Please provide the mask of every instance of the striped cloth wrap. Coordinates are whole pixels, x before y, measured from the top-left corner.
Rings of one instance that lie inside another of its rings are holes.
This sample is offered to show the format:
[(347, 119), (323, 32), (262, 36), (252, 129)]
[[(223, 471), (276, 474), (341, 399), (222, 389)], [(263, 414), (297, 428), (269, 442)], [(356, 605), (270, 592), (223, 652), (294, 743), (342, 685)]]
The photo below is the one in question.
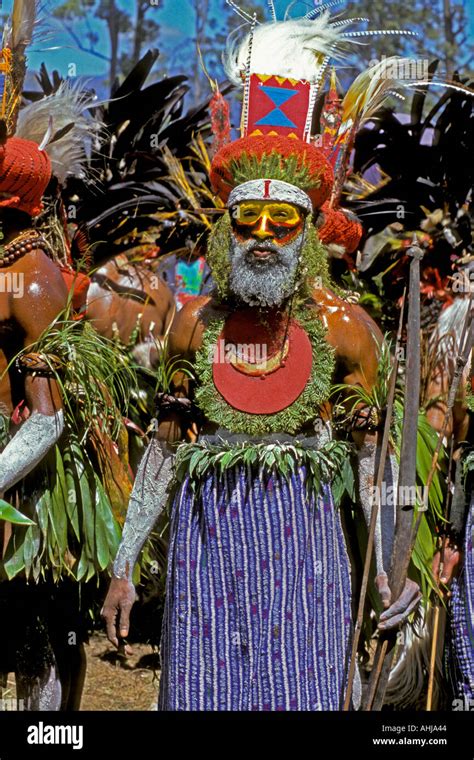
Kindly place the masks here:
[(451, 675), (456, 696), (469, 700), (474, 700), (474, 549), (473, 545), (474, 531), (474, 496), (473, 494), (466, 526), (464, 545), (464, 566), (459, 576), (453, 579), (451, 587), (451, 620), (450, 633)]
[(304, 463), (282, 475), (277, 468), (237, 461), (224, 470), (213, 466), (205, 471), (196, 490), (188, 471), (177, 488), (172, 502), (166, 600), (161, 646), (162, 672), (158, 709), (171, 711), (198, 710), (213, 711), (305, 711), (341, 709), (347, 676), (352, 630), (350, 568), (339, 511), (334, 504), (330, 483), (321, 481), (312, 493), (307, 488), (308, 465)]

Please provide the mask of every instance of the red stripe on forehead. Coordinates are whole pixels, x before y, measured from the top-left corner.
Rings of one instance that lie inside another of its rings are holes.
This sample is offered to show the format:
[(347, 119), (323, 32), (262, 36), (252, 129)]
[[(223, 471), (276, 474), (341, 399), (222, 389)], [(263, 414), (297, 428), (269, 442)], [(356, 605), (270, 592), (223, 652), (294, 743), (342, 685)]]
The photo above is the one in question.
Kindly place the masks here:
[(270, 198), (270, 190), (271, 180), (264, 180), (264, 193), (263, 198), (266, 199)]

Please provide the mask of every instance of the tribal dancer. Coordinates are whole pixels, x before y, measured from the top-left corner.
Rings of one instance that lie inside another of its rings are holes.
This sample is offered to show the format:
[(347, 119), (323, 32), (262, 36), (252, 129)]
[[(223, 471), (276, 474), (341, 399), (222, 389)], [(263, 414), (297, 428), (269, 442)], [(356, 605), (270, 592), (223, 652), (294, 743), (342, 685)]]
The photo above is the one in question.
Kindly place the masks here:
[[(0, 274), (3, 286), (0, 293), (0, 408), (2, 424), (0, 447), (0, 495), (8, 500), (10, 490), (34, 469), (58, 440), (64, 428), (62, 401), (46, 358), (33, 354), (24, 354), (18, 367), (10, 363), (20, 350), (31, 345), (65, 307), (67, 292), (59, 270), (48, 255), (45, 240), (32, 227), (32, 219), (42, 211), (41, 199), (51, 177), (51, 165), (48, 156), (36, 143), (12, 136), (15, 129), (23, 77), (15, 81), (19, 69), (24, 68), (24, 51), (33, 31), (34, 14), (23, 16), (17, 13), (7, 43), (2, 51), (2, 106), (0, 158), (0, 221), (3, 236), (0, 257)], [(17, 673), (17, 694), (27, 708), (56, 709), (60, 700), (56, 686), (58, 681), (57, 664), (50, 648), (39, 634), (34, 638), (26, 623), (25, 606), (40, 607), (38, 596), (34, 605), (23, 597), (18, 597), (17, 616), (11, 602), (12, 586), (4, 581), (1, 586), (0, 601), (3, 619), (0, 670), (4, 676), (12, 669)], [(11, 541), (11, 523), (0, 522), (3, 559)], [(16, 423), (21, 422), (21, 408), (25, 403), (30, 414), (21, 426), (8, 430), (11, 415)], [(18, 613), (22, 611), (21, 618), (25, 625), (18, 629)], [(33, 651), (38, 668), (30, 668)], [(34, 613), (31, 609), (29, 624), (34, 628)]]
[(473, 541), (474, 521), (474, 490), (473, 486), (474, 464), (474, 433), (472, 419), (473, 405), (472, 382), (472, 351), (474, 332), (474, 311), (469, 278), (470, 266), (459, 268), (465, 279), (465, 294), (457, 296), (451, 305), (441, 313), (432, 336), (431, 349), (435, 362), (429, 391), (434, 401), (429, 413), (430, 422), (437, 431), (441, 430), (453, 377), (460, 369), (458, 359), (465, 350), (467, 362), (462, 369), (461, 384), (452, 408), (445, 436), (453, 441), (455, 472), (448, 524), (441, 527), (442, 547), (435, 557), (434, 569), (437, 577), (445, 588), (449, 584), (451, 592), (448, 607), (450, 613), (445, 652), (446, 668), (453, 696), (462, 701), (462, 709), (469, 709), (470, 702), (474, 697), (474, 559)]
[[(257, 26), (229, 55), (228, 67), (233, 80), (245, 79), (242, 138), (222, 146), (213, 159), (210, 181), (227, 208), (210, 237), (207, 256), (216, 288), (210, 297), (202, 296), (185, 304), (175, 319), (170, 336), (170, 354), (194, 364), (192, 379), (185, 370), (174, 377), (174, 395), (160, 407), (158, 431), (139, 468), (103, 614), (109, 638), (116, 645), (127, 635), (129, 614), (135, 595), (131, 576), (142, 545), (171, 496), (171, 519), (159, 708), (165, 710), (336, 710), (342, 707), (349, 663), (352, 629), (351, 569), (338, 499), (345, 487), (350, 445), (332, 438), (330, 392), (334, 381), (370, 391), (376, 382), (382, 335), (363, 309), (346, 301), (331, 287), (325, 251), (318, 236), (322, 208), (333, 192), (334, 172), (324, 153), (310, 141), (313, 104), (339, 35), (324, 13), (315, 23), (309, 19)], [(385, 610), (378, 621), (381, 631), (401, 624), (420, 601), (418, 586), (409, 579), (399, 599), (392, 599), (386, 576), (393, 534), (393, 513), (385, 512), (375, 534), (377, 585)], [(370, 519), (375, 450), (370, 408), (358, 408), (353, 423), (362, 511)], [(186, 437), (191, 421), (199, 425), (198, 441), (173, 445)], [(344, 213), (328, 208), (338, 216), (340, 239), (344, 242)], [(360, 702), (360, 682), (354, 690), (354, 706)], [(386, 477), (390, 480), (396, 463), (391, 459)], [(346, 219), (346, 230), (353, 235), (353, 222)]]
[[(120, 365), (120, 356), (109, 349), (109, 363), (100, 370), (99, 361), (103, 361), (104, 340), (81, 322), (64, 319), (69, 294), (59, 265), (60, 256), (37, 226), (51, 175), (77, 168), (77, 142), (72, 141), (74, 123), (64, 130), (58, 127), (56, 115), (66, 104), (58, 99), (56, 112), (48, 99), (42, 117), (32, 107), (18, 114), (25, 71), (25, 50), (31, 39), (35, 22), (35, 2), (14, 3), (11, 23), (7, 23), (1, 52), (0, 147), (0, 219), (2, 239), (0, 249), (0, 613), (2, 624), (0, 636), (0, 687), (5, 688), (8, 673), (15, 673), (18, 705), (25, 710), (78, 709), (85, 671), (84, 622), (79, 611), (85, 588), (78, 585), (105, 571), (117, 549), (120, 532), (110, 501), (99, 478), (101, 454), (109, 443), (107, 422), (118, 413), (109, 379)], [(95, 460), (89, 457), (89, 442), (95, 442)], [(40, 138), (26, 139), (31, 132)], [(95, 418), (102, 414), (107, 423)], [(87, 388), (94, 376), (93, 388)]]

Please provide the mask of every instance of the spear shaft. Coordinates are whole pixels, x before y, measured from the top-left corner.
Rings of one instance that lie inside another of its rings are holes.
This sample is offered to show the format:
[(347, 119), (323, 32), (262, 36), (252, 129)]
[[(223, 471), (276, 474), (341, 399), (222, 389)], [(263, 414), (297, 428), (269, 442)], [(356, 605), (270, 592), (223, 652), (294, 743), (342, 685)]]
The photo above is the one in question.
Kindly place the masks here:
[[(385, 415), (385, 420), (376, 481), (376, 497), (373, 503), (369, 528), (367, 546), (356, 621), (354, 631), (348, 680), (343, 710), (347, 712), (350, 708), (359, 641), (362, 628), (363, 617), (372, 557), (375, 532), (380, 504), (380, 496), (382, 481), (385, 469), (385, 464), (388, 450), (390, 430), (392, 419), (394, 399), (399, 362), (399, 354), (405, 306), (406, 290), (403, 294), (396, 344), (395, 357), (391, 370)], [(377, 449), (379, 435), (377, 433)]]
[[(407, 326), (406, 363), (406, 377), (399, 475), (397, 494), (397, 516), (389, 579), (393, 602), (398, 599), (404, 588), (412, 551), (413, 513), (416, 500), (416, 463), (420, 381), (420, 262), (423, 256), (423, 250), (417, 245), (413, 243), (407, 252), (412, 258), (410, 265)], [(380, 710), (382, 706), (395, 650), (396, 631), (391, 631), (386, 634), (379, 636), (374, 664), (369, 682), (369, 694), (365, 710)]]

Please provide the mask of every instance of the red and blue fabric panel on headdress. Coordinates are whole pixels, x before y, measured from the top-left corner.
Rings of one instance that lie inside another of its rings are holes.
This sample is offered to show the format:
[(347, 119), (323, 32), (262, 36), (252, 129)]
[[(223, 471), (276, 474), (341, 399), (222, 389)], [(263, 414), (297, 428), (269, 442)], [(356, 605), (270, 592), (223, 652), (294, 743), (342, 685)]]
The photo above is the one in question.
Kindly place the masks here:
[(309, 127), (308, 120), (311, 95), (311, 86), (309, 82), (293, 80), (281, 77), (263, 75), (253, 73), (250, 77), (248, 97), (248, 108), (246, 122), (244, 126), (244, 136), (273, 134), (296, 137), (302, 140), (306, 140)]

